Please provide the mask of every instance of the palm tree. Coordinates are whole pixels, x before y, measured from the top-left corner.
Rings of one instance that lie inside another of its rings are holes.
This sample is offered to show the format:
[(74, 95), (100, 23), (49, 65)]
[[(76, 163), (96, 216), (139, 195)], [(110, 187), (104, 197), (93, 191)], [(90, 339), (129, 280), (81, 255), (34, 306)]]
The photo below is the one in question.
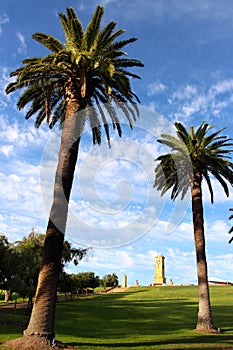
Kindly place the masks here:
[(225, 136), (220, 136), (223, 129), (207, 134), (213, 127), (204, 122), (198, 127), (195, 132), (192, 126), (189, 133), (183, 125), (177, 122), (175, 124), (177, 136), (161, 134), (162, 139), (157, 140), (162, 144), (170, 148), (172, 152), (160, 156), (156, 159), (159, 163), (155, 170), (155, 182), (154, 187), (160, 191), (162, 195), (171, 188), (171, 199), (175, 200), (180, 193), (182, 200), (190, 188), (191, 193), (194, 234), (197, 267), (199, 308), (196, 329), (202, 331), (215, 331), (216, 329), (213, 323), (211, 310), (208, 281), (207, 265), (205, 249), (204, 220), (202, 193), (202, 179), (206, 181), (211, 197), (211, 204), (214, 200), (214, 196), (212, 184), (213, 178), (217, 179), (222, 186), (227, 197), (229, 192), (226, 180), (232, 185), (233, 183), (233, 165), (229, 159), (229, 155), (233, 150), (228, 148), (233, 145), (230, 139)]
[(22, 61), (24, 65), (10, 74), (16, 79), (7, 86), (6, 93), (11, 93), (20, 89), (24, 89), (17, 103), (19, 110), (29, 104), (29, 108), (26, 114), (26, 120), (36, 114), (35, 124), (38, 128), (45, 119), (51, 129), (59, 121), (62, 129), (60, 148), (54, 186), (54, 195), (46, 233), (44, 253), (40, 270), (34, 305), (29, 324), (23, 335), (36, 335), (51, 340), (54, 336), (54, 319), (56, 292), (67, 219), (68, 207), (81, 136), (87, 119), (91, 126), (94, 144), (101, 144), (101, 123), (105, 132), (107, 140), (110, 146), (110, 136), (109, 123), (121, 135), (122, 131), (116, 109), (120, 109), (126, 117), (131, 128), (138, 114), (136, 102), (140, 102), (131, 87), (130, 78), (141, 78), (130, 71), (130, 67), (143, 67), (142, 63), (138, 60), (124, 57), (128, 54), (122, 50), (127, 45), (136, 41), (136, 38), (115, 40), (124, 33), (123, 29), (115, 30), (116, 23), (111, 21), (101, 30), (101, 24), (104, 11), (104, 7), (98, 6), (85, 30), (83, 28), (73, 8), (66, 8), (66, 14), (60, 13), (59, 18), (64, 32), (65, 40), (64, 44), (53, 36), (42, 33), (34, 33), (33, 38), (49, 50), (49, 54), (44, 57), (29, 58)]

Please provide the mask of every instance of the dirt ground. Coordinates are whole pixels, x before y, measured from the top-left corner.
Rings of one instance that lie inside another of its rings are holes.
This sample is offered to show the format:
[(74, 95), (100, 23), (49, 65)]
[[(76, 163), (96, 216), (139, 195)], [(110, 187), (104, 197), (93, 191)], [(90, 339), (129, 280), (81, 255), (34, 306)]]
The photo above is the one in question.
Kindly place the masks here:
[(57, 341), (55, 346), (50, 345), (46, 339), (44, 338), (39, 337), (35, 336), (27, 336), (25, 337), (24, 337), (9, 341), (4, 343), (3, 345), (11, 347), (12, 349), (19, 350), (48, 350), (55, 349), (53, 350), (60, 349), (67, 349), (71, 350), (75, 348), (61, 342)]

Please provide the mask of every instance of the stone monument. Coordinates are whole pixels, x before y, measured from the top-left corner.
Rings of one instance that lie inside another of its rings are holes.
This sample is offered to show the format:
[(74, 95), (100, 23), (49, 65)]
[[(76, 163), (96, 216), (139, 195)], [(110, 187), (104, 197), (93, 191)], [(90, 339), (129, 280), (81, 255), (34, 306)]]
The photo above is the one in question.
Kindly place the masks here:
[(165, 257), (161, 255), (155, 257), (155, 272), (154, 281), (154, 285), (161, 285), (166, 284), (165, 272), (164, 263)]
[(124, 275), (122, 281), (122, 288), (126, 288), (127, 286), (127, 277), (128, 276)]

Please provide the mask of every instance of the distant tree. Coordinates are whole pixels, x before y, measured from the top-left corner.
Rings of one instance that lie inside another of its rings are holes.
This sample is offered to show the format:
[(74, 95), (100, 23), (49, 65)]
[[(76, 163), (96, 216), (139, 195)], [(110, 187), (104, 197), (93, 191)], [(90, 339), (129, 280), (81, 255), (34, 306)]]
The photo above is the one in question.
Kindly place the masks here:
[(28, 308), (31, 309), (32, 305), (32, 300), (35, 293), (41, 261), (42, 256), (43, 252), (43, 246), (45, 235), (43, 234), (38, 234), (34, 232), (33, 228), (27, 237), (23, 237), (22, 240), (16, 241), (14, 244), (14, 249), (19, 259), (19, 267), (18, 276), (22, 282), (17, 288), (17, 292), (23, 297), (29, 297)]
[[(34, 229), (26, 236), (12, 244), (9, 244), (5, 236), (0, 236), (0, 259), (1, 265), (0, 276), (4, 272), (3, 277), (1, 277), (2, 282), (1, 284), (1, 288), (6, 290), (6, 296), (10, 297), (13, 292), (17, 292), (22, 297), (29, 297), (28, 306), (29, 310), (32, 305), (32, 300), (35, 294), (40, 267), (43, 254), (45, 234), (35, 233)], [(64, 241), (64, 245), (63, 250), (60, 269), (60, 275), (63, 272), (65, 265), (69, 262), (73, 261), (76, 266), (82, 258), (87, 254), (87, 249), (78, 249), (73, 247), (68, 241)]]
[(74, 280), (74, 284), (77, 291), (81, 291), (86, 288), (94, 288), (98, 287), (100, 283), (99, 278), (97, 275), (96, 277), (94, 272), (82, 272), (75, 275), (72, 275), (72, 279)]
[(6, 275), (5, 268), (5, 257), (9, 249), (9, 243), (5, 235), (1, 234), (0, 237), (0, 286), (1, 286), (5, 279)]
[(72, 275), (67, 273), (63, 271), (64, 272), (61, 272), (59, 276), (58, 287), (58, 291), (62, 293), (75, 293), (76, 291), (75, 282), (73, 278), (72, 279)]
[(21, 285), (22, 283), (18, 275), (19, 269), (19, 263), (20, 261), (14, 249), (13, 245), (9, 243), (7, 238), (5, 235), (1, 235), (0, 238), (0, 288), (4, 290), (5, 290), (5, 302), (7, 302), (11, 300), (11, 296), (14, 291), (16, 291), (17, 287)]
[(189, 133), (181, 123), (175, 123), (177, 136), (162, 134), (158, 142), (170, 148), (171, 152), (157, 157), (158, 164), (155, 170), (155, 180), (154, 187), (161, 191), (161, 196), (171, 188), (171, 199), (175, 200), (180, 193), (182, 200), (189, 189), (191, 191), (194, 235), (198, 281), (199, 308), (196, 329), (202, 331), (215, 331), (216, 329), (213, 323), (210, 301), (208, 281), (207, 264), (205, 248), (204, 221), (204, 215), (202, 193), (202, 185), (203, 179), (206, 180), (210, 194), (212, 204), (214, 199), (214, 195), (211, 181), (213, 177), (221, 184), (227, 196), (229, 195), (227, 180), (232, 186), (233, 182), (233, 164), (229, 160), (233, 145), (232, 140), (225, 136), (219, 134), (225, 129), (221, 129), (212, 133), (208, 133), (213, 127), (203, 122), (195, 132), (192, 126)]
[(104, 287), (110, 287), (117, 286), (118, 284), (118, 276), (114, 273), (110, 274), (106, 274), (102, 279), (101, 282)]

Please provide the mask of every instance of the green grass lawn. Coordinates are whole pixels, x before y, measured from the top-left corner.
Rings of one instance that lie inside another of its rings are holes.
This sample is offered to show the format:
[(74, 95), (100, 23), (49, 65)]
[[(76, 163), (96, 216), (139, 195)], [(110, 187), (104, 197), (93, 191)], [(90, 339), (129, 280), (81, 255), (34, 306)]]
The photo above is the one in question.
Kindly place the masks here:
[[(73, 345), (78, 349), (151, 349), (220, 349), (233, 347), (233, 286), (212, 286), (210, 290), (214, 323), (223, 330), (223, 334), (205, 334), (192, 331), (196, 323), (198, 306), (197, 301), (197, 287), (188, 287), (168, 286), (166, 287), (133, 287), (124, 292), (90, 296), (77, 300), (62, 302), (58, 303), (56, 313), (56, 335), (59, 340)], [(10, 312), (0, 312), (0, 342), (22, 336), (21, 335), (28, 317), (23, 309)]]

